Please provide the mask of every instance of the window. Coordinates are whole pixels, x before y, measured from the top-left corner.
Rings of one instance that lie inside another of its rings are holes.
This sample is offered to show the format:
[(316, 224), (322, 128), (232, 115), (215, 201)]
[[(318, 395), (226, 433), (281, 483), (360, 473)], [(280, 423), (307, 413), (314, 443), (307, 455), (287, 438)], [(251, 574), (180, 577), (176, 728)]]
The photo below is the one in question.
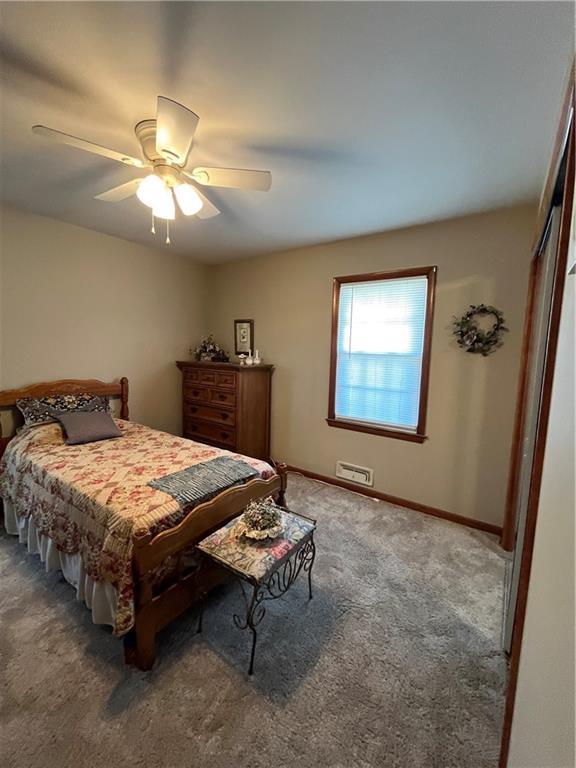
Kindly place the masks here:
[(331, 366), (328, 425), (421, 442), (426, 439), (425, 424), (436, 267), (427, 267), (394, 272), (340, 277), (334, 279)]

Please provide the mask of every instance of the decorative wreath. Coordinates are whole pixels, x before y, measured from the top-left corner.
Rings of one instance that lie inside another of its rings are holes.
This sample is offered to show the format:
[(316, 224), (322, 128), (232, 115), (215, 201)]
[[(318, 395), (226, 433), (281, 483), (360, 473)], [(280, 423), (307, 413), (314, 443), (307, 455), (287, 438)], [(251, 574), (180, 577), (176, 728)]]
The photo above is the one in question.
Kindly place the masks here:
[[(502, 335), (509, 330), (505, 325), (505, 319), (501, 311), (492, 306), (481, 304), (479, 305), (471, 305), (468, 311), (460, 318), (454, 317), (453, 326), (453, 333), (459, 346), (471, 353), (478, 353), (485, 357), (503, 345)], [(476, 318), (492, 315), (496, 320), (490, 330), (485, 331), (478, 327)]]

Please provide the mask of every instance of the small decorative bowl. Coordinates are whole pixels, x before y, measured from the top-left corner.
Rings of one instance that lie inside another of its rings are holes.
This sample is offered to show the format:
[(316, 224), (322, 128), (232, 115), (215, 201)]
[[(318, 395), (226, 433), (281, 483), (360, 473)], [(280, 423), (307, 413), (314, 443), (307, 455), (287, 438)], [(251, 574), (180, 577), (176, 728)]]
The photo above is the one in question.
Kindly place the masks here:
[(243, 524), (242, 531), (243, 535), (250, 539), (256, 540), (273, 539), (279, 536), (284, 530), (284, 525), (280, 524), (269, 528), (259, 530), (250, 528)]

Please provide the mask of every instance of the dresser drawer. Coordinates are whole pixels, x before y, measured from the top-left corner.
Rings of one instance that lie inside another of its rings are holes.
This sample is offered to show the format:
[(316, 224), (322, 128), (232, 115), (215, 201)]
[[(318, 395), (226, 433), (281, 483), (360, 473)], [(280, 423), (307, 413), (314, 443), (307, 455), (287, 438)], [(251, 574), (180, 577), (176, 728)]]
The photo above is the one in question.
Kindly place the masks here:
[(190, 369), (184, 372), (184, 387), (197, 384), (208, 385), (230, 389), (236, 389), (236, 373), (232, 372), (217, 370)]
[(198, 382), (202, 384), (209, 385), (215, 385), (217, 381), (217, 372), (213, 370), (200, 370), (198, 373)]
[(198, 403), (185, 402), (184, 407), (184, 414), (185, 418), (199, 419), (206, 420), (220, 424), (235, 425), (235, 414), (234, 410), (228, 410), (223, 408), (215, 407)]
[(236, 405), (236, 395), (235, 391), (209, 390), (211, 403), (232, 406), (232, 407)]
[(210, 402), (210, 389), (200, 386), (185, 382), (184, 387), (184, 400), (187, 402), (191, 401), (200, 402)]
[(234, 428), (221, 427), (216, 424), (212, 424), (205, 422), (198, 421), (186, 416), (184, 426), (185, 436), (191, 439), (202, 441), (207, 440), (232, 447), (235, 445), (235, 433)]
[(236, 372), (228, 372), (216, 371), (216, 377), (215, 386), (225, 388), (232, 389), (236, 388)]
[(184, 398), (186, 402), (211, 403), (215, 405), (222, 405), (232, 407), (236, 406), (236, 393), (233, 391), (228, 391), (212, 389), (204, 386), (199, 386), (189, 385), (184, 387)]
[(195, 385), (199, 383), (200, 379), (200, 370), (190, 369), (192, 370), (185, 370), (183, 375), (183, 379), (184, 387)]

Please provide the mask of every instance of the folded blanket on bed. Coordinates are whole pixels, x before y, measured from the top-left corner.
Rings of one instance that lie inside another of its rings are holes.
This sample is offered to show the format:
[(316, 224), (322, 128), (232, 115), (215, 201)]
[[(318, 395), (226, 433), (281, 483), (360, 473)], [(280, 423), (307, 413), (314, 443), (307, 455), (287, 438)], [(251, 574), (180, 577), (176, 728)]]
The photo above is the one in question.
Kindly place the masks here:
[(215, 496), (224, 490), (259, 474), (259, 472), (245, 462), (225, 456), (221, 456), (209, 461), (189, 467), (185, 469), (151, 481), (147, 485), (171, 495), (182, 506), (201, 503)]

